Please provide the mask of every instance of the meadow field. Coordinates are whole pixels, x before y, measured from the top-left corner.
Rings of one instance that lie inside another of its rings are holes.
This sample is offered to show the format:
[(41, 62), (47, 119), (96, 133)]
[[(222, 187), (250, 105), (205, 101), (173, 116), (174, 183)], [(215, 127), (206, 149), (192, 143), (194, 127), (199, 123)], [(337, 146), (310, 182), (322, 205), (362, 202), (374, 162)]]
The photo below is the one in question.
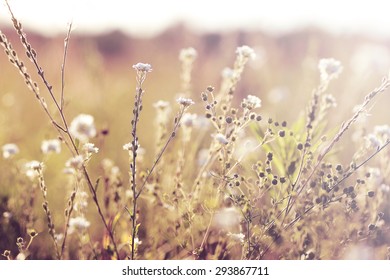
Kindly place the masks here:
[(36, 34), (14, 18), (13, 27), (0, 27), (0, 145), (3, 149), (0, 164), (0, 259), (195, 259), (390, 259), (390, 126), (389, 103), (390, 41), (361, 35), (331, 34), (309, 28), (282, 35), (237, 30), (223, 33), (197, 33), (179, 24), (152, 38), (136, 38), (117, 31), (96, 35), (80, 34), (64, 27), (64, 34), (51, 37)]

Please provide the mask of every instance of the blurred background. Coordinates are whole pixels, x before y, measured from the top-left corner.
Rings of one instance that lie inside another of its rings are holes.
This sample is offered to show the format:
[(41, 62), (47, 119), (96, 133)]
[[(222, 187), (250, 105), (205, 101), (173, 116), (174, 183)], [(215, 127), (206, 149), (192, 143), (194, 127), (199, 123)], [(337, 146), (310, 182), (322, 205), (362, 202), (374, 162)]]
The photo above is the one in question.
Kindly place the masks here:
[[(173, 102), (180, 91), (180, 63), (177, 56), (182, 48), (193, 47), (199, 52), (193, 68), (192, 97), (198, 103), (193, 110), (203, 114), (199, 93), (209, 85), (219, 87), (222, 69), (233, 66), (236, 47), (247, 44), (256, 51), (257, 57), (245, 71), (235, 97), (237, 104), (248, 94), (258, 95), (263, 101), (262, 113), (269, 117), (294, 121), (305, 108), (313, 90), (319, 82), (318, 62), (320, 58), (333, 57), (342, 62), (344, 70), (338, 80), (332, 82), (329, 93), (334, 95), (338, 103), (337, 114), (331, 115), (335, 125), (351, 115), (353, 107), (388, 74), (390, 63), (390, 19), (386, 14), (385, 1), (359, 1), (355, 2), (330, 0), (326, 1), (224, 1), (189, 1), (169, 0), (165, 1), (83, 0), (54, 1), (46, 0), (8, 0), (14, 13), (21, 22), (55, 91), (59, 93), (61, 78), (60, 70), (63, 53), (63, 43), (69, 22), (73, 23), (74, 30), (70, 41), (66, 72), (66, 85), (67, 115), (69, 120), (79, 113), (92, 113), (101, 129), (109, 128), (111, 133), (105, 140), (107, 145), (121, 145), (129, 139), (128, 128), (135, 85), (135, 74), (131, 66), (138, 62), (150, 63), (154, 69), (146, 81), (145, 114), (154, 114), (153, 103), (161, 99)], [(51, 137), (52, 130), (33, 96), (24, 85), (17, 71), (8, 63), (6, 55), (0, 55), (0, 143), (15, 142), (27, 146), (25, 151), (33, 157), (39, 153), (36, 141)], [(27, 61), (11, 23), (6, 6), (3, 1), (0, 7), (0, 27), (14, 45), (22, 60)], [(386, 105), (389, 98), (387, 94), (379, 98), (369, 121), (376, 125), (390, 121)], [(147, 134), (153, 119), (152, 115), (144, 118), (145, 145), (153, 142), (153, 137)], [(27, 132), (35, 141), (24, 141)], [(27, 127), (15, 129), (15, 125)], [(32, 65), (26, 64), (31, 71)]]
[[(179, 53), (182, 48), (193, 47), (199, 52), (193, 68), (192, 97), (196, 103), (191, 110), (200, 115), (205, 114), (200, 94), (209, 84), (219, 89), (223, 68), (233, 66), (236, 48), (246, 44), (256, 51), (257, 57), (245, 70), (234, 97), (237, 105), (249, 94), (262, 98), (262, 107), (259, 112), (263, 117), (294, 122), (304, 113), (313, 90), (319, 83), (318, 61), (322, 58), (332, 57), (342, 62), (343, 71), (338, 79), (331, 83), (328, 92), (336, 98), (338, 106), (332, 112), (329, 118), (330, 125), (337, 127), (352, 114), (353, 107), (363, 101), (364, 96), (379, 84), (390, 68), (390, 19), (385, 1), (318, 1), (300, 0), (248, 1), (219, 1), (205, 0), (191, 1), (169, 0), (162, 1), (90, 0), (9, 0), (15, 16), (22, 22), (23, 27), (56, 94), (60, 93), (64, 40), (69, 22), (73, 24), (74, 30), (71, 36), (65, 73), (66, 115), (70, 121), (80, 113), (90, 114), (94, 116), (98, 130), (109, 130), (108, 135), (92, 140), (101, 149), (94, 164), (105, 158), (111, 158), (126, 173), (128, 157), (121, 147), (130, 140), (130, 126), (135, 87), (135, 72), (131, 66), (139, 62), (150, 63), (153, 68), (145, 83), (144, 109), (140, 124), (140, 141), (147, 151), (147, 158), (153, 159), (155, 112), (152, 104), (160, 100), (168, 101), (178, 108), (175, 100), (181, 90)], [(48, 161), (47, 180), (57, 194), (63, 192), (58, 182), (64, 162), (71, 156), (65, 153), (47, 158), (40, 151), (41, 140), (57, 137), (51, 125), (17, 71), (8, 61), (2, 50), (0, 56), (0, 144), (16, 143), (21, 151), (19, 159)], [(44, 87), (36, 75), (36, 71), (26, 57), (14, 30), (5, 4), (0, 2), (0, 29), (10, 40), (45, 95)], [(366, 125), (368, 131), (374, 125), (389, 124), (390, 92), (385, 92), (376, 101)], [(355, 148), (348, 140), (342, 144), (346, 155), (353, 153)], [(56, 196), (62, 207), (64, 196)], [(0, 173), (1, 188), (3, 192), (5, 185)], [(7, 163), (1, 158), (0, 166), (4, 167)], [(49, 109), (55, 111), (54, 105), (49, 105)], [(351, 158), (345, 157), (346, 164)], [(50, 190), (49, 196), (55, 196)]]

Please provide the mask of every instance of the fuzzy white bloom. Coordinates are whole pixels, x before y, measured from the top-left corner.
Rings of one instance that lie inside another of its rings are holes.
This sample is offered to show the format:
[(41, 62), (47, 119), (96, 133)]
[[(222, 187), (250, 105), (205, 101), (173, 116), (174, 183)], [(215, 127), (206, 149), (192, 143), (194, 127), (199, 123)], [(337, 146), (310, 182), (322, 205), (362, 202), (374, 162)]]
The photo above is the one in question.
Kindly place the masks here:
[(239, 56), (247, 58), (253, 59), (257, 56), (252, 48), (246, 45), (241, 46), (236, 49), (236, 54)]
[(83, 156), (79, 155), (78, 155), (74, 157), (69, 159), (66, 163), (65, 166), (68, 168), (72, 168), (76, 170), (82, 168), (84, 161), (84, 160)]
[(85, 217), (81, 216), (77, 216), (79, 217), (70, 218), (69, 223), (69, 229), (70, 233), (72, 233), (77, 230), (77, 231), (81, 231), (86, 230), (90, 225), (90, 223)]
[(375, 134), (370, 134), (365, 137), (366, 139), (366, 148), (378, 149), (382, 144), (381, 142)]
[(96, 136), (96, 129), (94, 125), (94, 120), (93, 116), (85, 114), (81, 114), (74, 118), (71, 123), (69, 130), (72, 135), (73, 136), (78, 139), (82, 142), (88, 142), (89, 139)]
[(374, 133), (379, 136), (384, 138), (385, 140), (390, 139), (390, 126), (388, 125), (378, 125), (374, 127)]
[(186, 60), (193, 61), (197, 56), (197, 52), (194, 48), (190, 47), (191, 48), (186, 48), (181, 50), (179, 56), (180, 61), (188, 61)]
[(184, 126), (189, 127), (193, 127), (197, 118), (197, 114), (185, 113), (182, 118), (181, 122)]
[(135, 70), (142, 72), (151, 72), (152, 70), (152, 66), (150, 64), (144, 63), (138, 63), (132, 66)]
[(241, 221), (241, 215), (240, 211), (233, 207), (227, 207), (229, 208), (224, 208), (215, 213), (214, 219), (214, 223), (217, 227), (225, 229), (227, 229), (239, 226)]
[(261, 107), (261, 99), (259, 97), (252, 95), (248, 95), (243, 101), (243, 103), (245, 103), (248, 109), (253, 109)]
[(82, 150), (86, 152), (87, 153), (98, 153), (99, 149), (100, 148), (95, 147), (95, 144), (91, 143), (85, 143), (82, 148)]
[(42, 141), (41, 147), (41, 151), (45, 154), (48, 154), (52, 152), (55, 153), (60, 153), (61, 151), (61, 141), (58, 139), (49, 139), (51, 140), (46, 140)]
[(221, 144), (226, 145), (229, 143), (229, 142), (226, 137), (226, 136), (220, 133), (214, 135), (214, 139)]
[(341, 62), (332, 58), (324, 58), (319, 61), (318, 67), (320, 72), (321, 80), (325, 81), (329, 81), (332, 79), (337, 78), (342, 71), (343, 69)]
[(184, 105), (182, 106), (187, 107), (191, 105), (195, 104), (192, 99), (188, 98), (180, 97), (176, 100), (180, 105)]
[(158, 101), (153, 104), (153, 107), (159, 110), (164, 110), (168, 108), (169, 108), (170, 105), (169, 102), (161, 100)]
[(83, 211), (87, 208), (88, 204), (88, 193), (84, 191), (82, 191), (78, 193), (77, 192), (76, 201), (74, 204), (74, 209), (77, 211)]
[(137, 247), (138, 246), (142, 244), (142, 240), (141, 242), (140, 240), (137, 236), (135, 239), (134, 237), (134, 243)]
[(37, 171), (42, 169), (43, 167), (43, 163), (35, 160), (28, 162), (25, 164), (25, 166), (28, 170), (29, 169)]
[(230, 233), (230, 232), (226, 235), (231, 238), (235, 241), (242, 243), (244, 243), (245, 235), (242, 233)]
[(31, 161), (30, 161), (24, 164), (25, 172), (26, 176), (32, 180), (34, 179), (38, 176), (38, 172), (43, 169), (43, 163), (35, 160)]
[(2, 146), (3, 157), (7, 159), (8, 158), (10, 158), (18, 153), (19, 153), (19, 149), (17, 145), (13, 143), (9, 143)]

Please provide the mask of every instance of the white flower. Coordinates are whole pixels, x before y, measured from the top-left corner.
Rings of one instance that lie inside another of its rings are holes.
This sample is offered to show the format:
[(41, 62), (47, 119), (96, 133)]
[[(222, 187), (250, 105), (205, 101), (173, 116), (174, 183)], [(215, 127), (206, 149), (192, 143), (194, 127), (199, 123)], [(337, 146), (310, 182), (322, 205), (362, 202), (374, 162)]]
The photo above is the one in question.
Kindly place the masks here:
[(374, 133), (379, 136), (384, 138), (384, 140), (390, 139), (390, 126), (388, 125), (378, 125), (374, 127)]
[(61, 141), (58, 139), (52, 139), (48, 140), (44, 140), (41, 145), (41, 149), (44, 154), (47, 154), (52, 152), (56, 153), (60, 153), (61, 151)]
[(215, 225), (221, 228), (225, 229), (239, 226), (239, 225), (241, 221), (241, 214), (236, 208), (232, 207), (227, 207), (229, 208), (224, 208), (215, 213), (214, 220)]
[(180, 97), (176, 100), (180, 105), (184, 105), (182, 106), (187, 107), (191, 105), (195, 104), (192, 99), (188, 98)]
[(138, 63), (132, 66), (135, 70), (136, 70), (140, 72), (151, 72), (152, 70), (152, 68), (150, 64), (144, 63)]
[(90, 225), (90, 222), (87, 220), (82, 216), (77, 216), (79, 217), (71, 218), (70, 217), (69, 224), (69, 229), (70, 233), (74, 232), (76, 230), (82, 231), (87, 229)]
[(19, 153), (19, 149), (17, 145), (12, 143), (9, 143), (2, 146), (3, 157), (7, 159), (8, 158), (10, 158), (18, 153)]
[(318, 66), (320, 71), (321, 80), (325, 81), (328, 80), (328, 81), (334, 78), (337, 78), (341, 72), (342, 72), (343, 68), (340, 61), (338, 61), (333, 58), (324, 58), (319, 61), (319, 62)]
[(230, 233), (230, 232), (226, 235), (228, 236), (234, 240), (240, 242), (240, 243), (244, 243), (245, 235), (242, 233)]
[(234, 70), (228, 67), (226, 67), (222, 70), (221, 74), (224, 79), (231, 79), (234, 75)]
[(65, 165), (66, 167), (76, 169), (74, 170), (80, 169), (82, 168), (84, 161), (84, 160), (83, 156), (79, 155), (78, 155), (74, 157), (69, 159), (66, 163)]
[(42, 169), (43, 167), (43, 163), (35, 160), (28, 162), (25, 164), (25, 166), (28, 170), (29, 169), (37, 171)]
[(32, 180), (38, 176), (38, 172), (43, 169), (43, 163), (35, 160), (27, 162), (24, 166), (25, 170), (25, 172), (26, 176), (30, 178)]
[(194, 124), (197, 118), (197, 115), (196, 114), (186, 113), (182, 116), (182, 120), (181, 121), (184, 126), (190, 127), (194, 126)]
[(261, 99), (256, 96), (252, 95), (248, 95), (243, 101), (243, 103), (245, 103), (247, 108), (249, 109), (253, 109), (261, 107)]
[(379, 148), (382, 144), (381, 142), (375, 134), (370, 134), (365, 137), (366, 139), (366, 148), (371, 148), (375, 149)]
[(225, 136), (226, 135), (224, 135), (220, 133), (219, 133), (215, 135), (214, 134), (214, 139), (221, 144), (226, 145), (229, 143), (229, 142)]
[(197, 52), (194, 48), (190, 47), (191, 48), (186, 48), (181, 50), (179, 56), (180, 61), (187, 61), (185, 60), (193, 61), (197, 56)]
[(257, 56), (256, 55), (253, 49), (246, 45), (244, 45), (242, 46), (237, 48), (236, 50), (236, 54), (239, 56), (247, 58), (253, 59)]
[(87, 153), (98, 153), (99, 150), (96, 146), (95, 148), (95, 144), (91, 143), (85, 143), (82, 148), (84, 152), (85, 151)]
[(137, 247), (138, 246), (142, 244), (142, 240), (141, 242), (137, 236), (135, 239), (134, 237), (134, 243)]
[(160, 110), (164, 110), (170, 107), (168, 106), (170, 105), (169, 102), (161, 100), (158, 101), (153, 104), (153, 107)]
[(91, 138), (96, 136), (96, 129), (94, 125), (94, 120), (93, 116), (85, 114), (81, 114), (72, 120), (69, 130), (72, 135), (80, 141), (82, 142), (86, 142)]

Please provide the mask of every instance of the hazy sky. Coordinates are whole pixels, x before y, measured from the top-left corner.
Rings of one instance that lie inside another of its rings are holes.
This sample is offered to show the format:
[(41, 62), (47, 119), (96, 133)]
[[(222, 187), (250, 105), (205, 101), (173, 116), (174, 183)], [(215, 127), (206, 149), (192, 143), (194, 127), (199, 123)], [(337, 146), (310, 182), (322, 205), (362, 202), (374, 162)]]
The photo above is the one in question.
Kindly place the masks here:
[[(15, 14), (22, 22), (27, 27), (47, 33), (58, 32), (64, 33), (69, 21), (73, 20), (77, 32), (88, 31), (96, 32), (115, 28), (119, 28), (138, 35), (151, 35), (178, 21), (186, 22), (190, 27), (206, 30), (219, 30), (237, 28), (263, 29), (267, 31), (287, 31), (293, 28), (310, 25), (318, 26), (335, 32), (363, 32), (375, 35), (390, 35), (390, 18), (389, 13), (390, 1), (378, 0), (366, 0), (362, 1), (338, 0), (315, 1), (305, 0), (251, 0), (238, 0), (234, 1), (222, 0), (198, 0), (194, 1), (178, 0), (78, 0), (9, 0)], [(0, 27), (10, 20), (5, 5), (0, 3)]]

